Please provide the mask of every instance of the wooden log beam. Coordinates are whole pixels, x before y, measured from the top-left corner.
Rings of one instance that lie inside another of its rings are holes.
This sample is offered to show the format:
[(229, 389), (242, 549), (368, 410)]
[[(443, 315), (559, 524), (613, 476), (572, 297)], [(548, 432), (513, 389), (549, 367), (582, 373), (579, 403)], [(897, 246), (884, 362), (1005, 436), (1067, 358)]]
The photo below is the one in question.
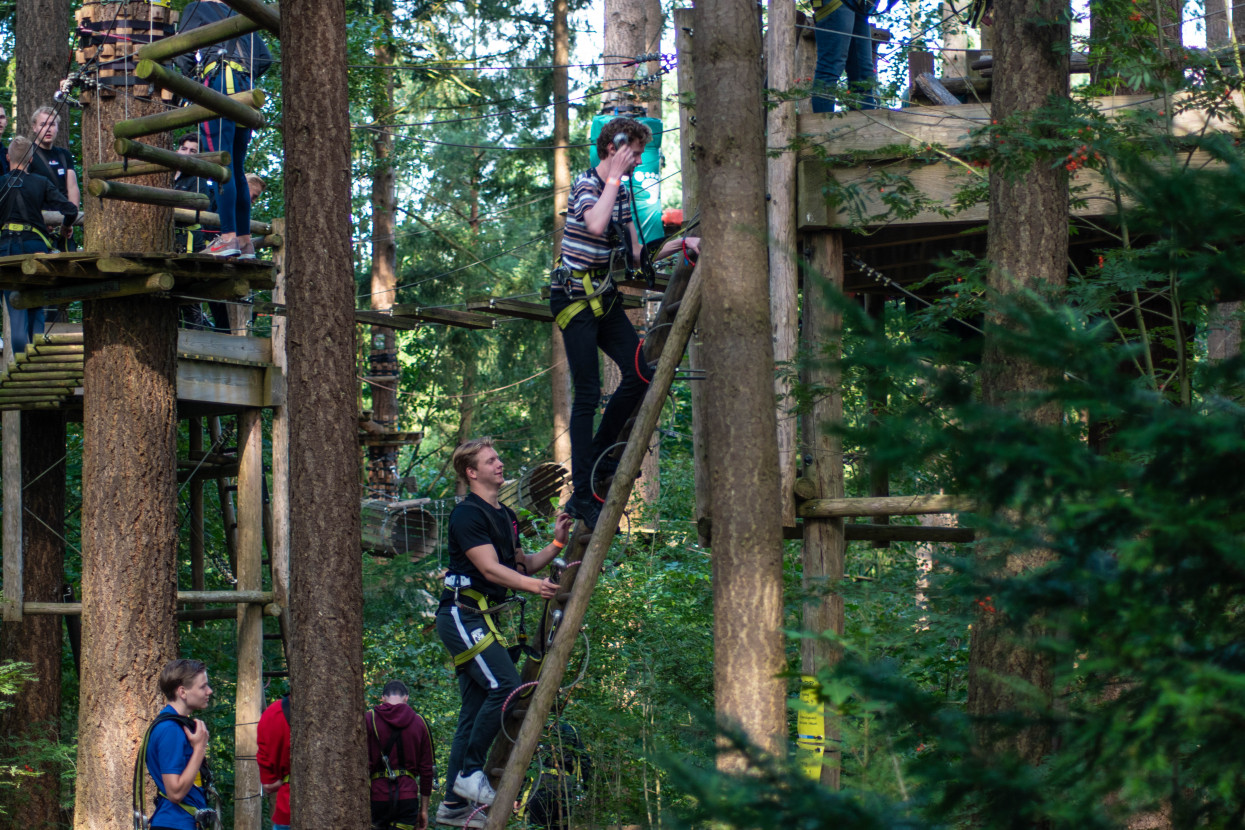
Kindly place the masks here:
[[(207, 178), (220, 183), (227, 182), (231, 174), (228, 168), (219, 164), (204, 160), (192, 155), (184, 155), (126, 138), (119, 138), (114, 141), (114, 151), (120, 156), (154, 164), (180, 171), (186, 175)], [(232, 101), (235, 106), (253, 112), (242, 105)]]
[(400, 330), (415, 330), (424, 325), (424, 321), (410, 318), (405, 318), (381, 312), (364, 309), (355, 309), (355, 320), (357, 324), (379, 326)]
[(178, 292), (192, 298), (188, 302), (200, 300), (231, 300), (245, 298), (251, 293), (251, 284), (247, 279), (237, 278), (229, 278), (220, 280), (191, 282), (178, 288)]
[(282, 247), (284, 242), (282, 234), (272, 233), (253, 239), (253, 244), (256, 249), (272, 248), (273, 249)]
[(88, 184), (88, 192), (93, 196), (121, 201), (164, 206), (190, 208), (206, 208), (211, 204), (207, 194), (194, 192), (122, 183), (108, 180), (91, 180)]
[(82, 343), (72, 344), (41, 344), (37, 343), (26, 348), (26, 355), (82, 354), (84, 347)]
[(46, 345), (65, 345), (82, 344), (85, 342), (83, 333), (79, 331), (77, 332), (51, 332), (44, 334), (36, 334), (33, 341), (36, 346)]
[(492, 329), (496, 323), (494, 319), (485, 315), (455, 309), (422, 307), (416, 304), (395, 304), (390, 308), (392, 315), (406, 317), (426, 322), (443, 324), (449, 326), (473, 329)]
[[(170, 167), (160, 163), (122, 161), (120, 162), (108, 162), (87, 166), (87, 175), (89, 179), (112, 179), (173, 172)], [(195, 159), (225, 168), (229, 167), (231, 160), (230, 152), (222, 151), (217, 152), (202, 153), (178, 157)]]
[(56, 369), (67, 369), (73, 366), (81, 368), (85, 359), (82, 354), (54, 355), (41, 355), (35, 354), (31, 355), (23, 353), (14, 357), (18, 367), (30, 364), (69, 364), (67, 365), (57, 365)]
[(232, 16), (220, 21), (175, 34), (143, 46), (137, 52), (138, 60), (167, 61), (179, 55), (192, 52), (200, 48), (227, 41), (262, 28), (261, 24), (246, 16)]
[(59, 388), (63, 387), (74, 388), (80, 384), (81, 376), (73, 373), (55, 373), (67, 375), (63, 378), (51, 378), (34, 375), (27, 379), (22, 379), (21, 375), (6, 378), (0, 382), (0, 389), (12, 389), (16, 390), (40, 388)]
[(262, 128), (264, 124), (263, 114), (245, 104), (192, 79), (166, 68), (160, 64), (149, 60), (140, 60), (134, 73), (138, 78), (151, 81), (161, 88), (169, 90), (185, 99), (215, 112), (229, 120), (253, 130)]
[[(531, 320), (539, 322), (552, 323), (554, 318), (548, 304), (501, 298), (490, 298), (482, 300), (472, 301), (467, 303), (468, 312), (482, 312), (504, 316)], [(628, 295), (622, 295), (625, 304)]]
[[(174, 207), (174, 223), (185, 225), (200, 224), (203, 228), (211, 230), (220, 228), (219, 214), (200, 210)], [(272, 224), (259, 221), (252, 219), (251, 224), (251, 235), (267, 235), (272, 234)]]
[(798, 508), (799, 515), (804, 518), (826, 519), (858, 516), (903, 515), (919, 515), (970, 511), (973, 503), (965, 497), (953, 495), (926, 495), (922, 496), (905, 496), (815, 499), (803, 502)]
[(32, 403), (53, 403), (62, 401), (65, 395), (54, 395), (46, 394), (44, 395), (31, 395), (27, 396), (21, 395), (0, 395), (0, 405), (7, 404), (19, 406)]
[(32, 255), (21, 261), (21, 270), (25, 279), (29, 281), (35, 281), (35, 278), (45, 278), (50, 282), (53, 277), (87, 278), (91, 275), (81, 263), (70, 261), (61, 261), (36, 258), (43, 255)]
[[(44, 602), (27, 602), (22, 604), (22, 613), (30, 615), (48, 615), (81, 616), (82, 606), (81, 602), (66, 603)], [(237, 611), (235, 607), (227, 608), (193, 609), (184, 609), (177, 611), (178, 621), (211, 620), (223, 619), (236, 620)], [(269, 610), (274, 604), (266, 604), (263, 609), (264, 616), (278, 616)]]
[[(217, 113), (201, 105), (190, 106), (118, 122), (113, 127), (113, 138), (136, 138), (163, 132), (168, 132), (198, 124), (219, 117)], [(261, 90), (254, 89), (236, 93), (230, 97), (237, 101), (247, 104), (256, 110), (261, 109), (266, 98)]]
[(259, 0), (223, 0), (226, 4), (242, 15), (258, 23), (279, 39), (281, 34), (280, 27), (280, 13), (278, 4), (269, 4)]
[[(172, 274), (162, 272), (146, 276), (124, 279), (111, 280), (54, 288), (37, 289), (17, 292), (12, 295), (10, 300), (14, 308), (27, 309), (47, 305), (60, 305), (76, 301), (123, 297), (171, 290), (176, 282)], [(38, 358), (44, 355), (36, 354)], [(78, 355), (81, 360), (81, 351)]]

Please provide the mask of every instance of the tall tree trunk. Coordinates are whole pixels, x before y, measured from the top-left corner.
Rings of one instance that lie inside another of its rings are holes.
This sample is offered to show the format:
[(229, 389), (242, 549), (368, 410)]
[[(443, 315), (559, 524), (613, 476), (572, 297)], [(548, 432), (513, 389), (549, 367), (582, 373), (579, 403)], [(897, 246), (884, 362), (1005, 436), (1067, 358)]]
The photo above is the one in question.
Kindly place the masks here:
[[(1005, 175), (995, 167), (991, 169), (988, 250), (991, 290), (1003, 295), (1034, 291), (1059, 294), (1067, 281), (1068, 189), (1066, 175), (1057, 165), (1040, 159), (1020, 176)], [(1067, 6), (1060, 0), (1042, 0), (1035, 6), (1027, 0), (1000, 0), (996, 5), (992, 117), (1000, 123), (1041, 107), (1051, 99), (1068, 96), (1068, 27), (1060, 22)], [(1051, 694), (1051, 667), (1047, 658), (1017, 643), (998, 614), (981, 611), (972, 629), (967, 711), (983, 719), (1026, 706), (1027, 698), (1016, 690), (1016, 683), (1027, 684), (1042, 697)], [(995, 407), (1016, 406), (1016, 398), (1045, 386), (1050, 379), (1028, 360), (1003, 349), (996, 331), (1015, 323), (994, 314), (986, 336), (982, 370), (983, 398)], [(1018, 732), (1000, 733), (984, 727), (980, 734), (983, 752), (1012, 751), (1033, 764), (1050, 750), (1047, 729), (1036, 725)], [(1041, 550), (1009, 551), (986, 545), (981, 554), (989, 558), (985, 564), (1011, 575), (1043, 565), (1050, 553)], [(1054, 423), (1061, 417), (1058, 408), (1048, 406), (1025, 414), (1036, 423)]]
[[(372, 221), (371, 304), (373, 309), (383, 311), (392, 307), (396, 296), (396, 204), (395, 173), (392, 165), (393, 137), (386, 129), (376, 131), (373, 141), (374, 163), (371, 200)], [(381, 379), (370, 387), (374, 421), (389, 429), (395, 429), (399, 423), (398, 387), (400, 372), (397, 356), (397, 339), (395, 329), (373, 325), (371, 331), (369, 375)], [(397, 469), (398, 445), (381, 445), (368, 448), (370, 496), (396, 497), (398, 492)], [(374, 48), (374, 61), (381, 67), (391, 66), (394, 60), (392, 46), (393, 0), (374, 0), (373, 11), (383, 22), (383, 30)], [(372, 118), (378, 123), (388, 123), (393, 111), (394, 84), (393, 71), (382, 68), (384, 75), (378, 92), (372, 103)]]
[[(177, 583), (176, 376), (177, 305), (174, 300), (144, 296), (84, 303), (85, 360), (82, 555), (82, 662), (75, 819), (78, 830), (131, 827), (132, 760), (142, 733), (163, 702), (155, 682), (163, 665), (178, 655), (175, 611)], [(166, 251), (172, 248), (171, 208), (87, 199), (86, 250)], [(118, 96), (109, 99), (92, 96), (83, 120), (101, 126), (83, 133), (83, 156), (88, 163), (117, 160), (108, 137), (115, 121), (163, 111), (163, 104)], [(145, 19), (149, 13), (146, 4), (130, 4), (125, 11)], [(103, 5), (98, 12), (107, 20), (120, 11), (117, 5)], [(162, 186), (159, 175), (138, 178), (135, 183)], [(167, 147), (168, 139), (154, 136), (151, 142)]]
[[(554, 263), (560, 257), (571, 179), (569, 156), (569, 49), (568, 0), (553, 0), (553, 61), (555, 68), (553, 74), (554, 122), (553, 144), (554, 224)], [(552, 436), (553, 460), (569, 469), (571, 457), (569, 426), (571, 399), (570, 375), (560, 328), (554, 324), (551, 328), (551, 402), (553, 431)]]
[[(59, 601), (63, 579), (65, 471), (64, 460), (66, 433), (64, 414), (58, 413), (15, 413), (7, 421), (19, 424), (24, 489), (22, 494), (23, 584), (25, 601)], [(37, 738), (56, 740), (59, 736), (61, 656), (61, 617), (35, 616), (0, 627), (0, 658), (30, 663), (38, 680), (24, 687), (0, 720), (0, 734), (19, 740)], [(53, 0), (37, 4), (30, 0), (20, 0), (16, 5), (15, 37), (17, 106), (10, 114), (16, 134), (26, 133), (31, 114), (40, 106), (51, 102), (53, 93), (68, 70), (67, 40), (70, 15), (68, 0)], [(41, 775), (20, 791), (9, 791), (4, 801), (15, 826), (31, 828), (54, 827), (59, 818), (59, 772), (51, 763), (39, 764)], [(67, 147), (68, 129), (58, 135), (57, 143)]]
[[(14, 134), (27, 134), (32, 113), (41, 106), (53, 104), (53, 95), (59, 83), (68, 73), (71, 54), (68, 44), (71, 15), (69, 0), (16, 0), (15, 38), (17, 105), (16, 112), (10, 114)], [(62, 129), (55, 144), (68, 147), (68, 118), (62, 118)]]
[(290, 499), (292, 560), (290, 578), (291, 615), (290, 670), (295, 697), (292, 718), (291, 794), (294, 827), (367, 828), (368, 822), (366, 742), (359, 713), (364, 710), (362, 652), (362, 588), (357, 464), (354, 301), (350, 233), (350, 137), (345, 38), (346, 20), (344, 0), (286, 0), (281, 6), (288, 244), (287, 248), (288, 374), (290, 429), (290, 480), (316, 484), (292, 489)]
[[(773, 355), (763, 230), (765, 226), (765, 156), (759, 32), (753, 3), (743, 0), (724, 0), (698, 8), (694, 41), (698, 138), (695, 154), (700, 176), (699, 198), (704, 230), (701, 264), (709, 278), (702, 313), (707, 379), (709, 441), (713, 449), (710, 484), (713, 524), (713, 576), (715, 611), (715, 701), (719, 718), (741, 725), (752, 741), (773, 752), (783, 747), (786, 727), (785, 682), (777, 677), (784, 667), (781, 521), (770, 500), (757, 495), (775, 493), (778, 487), (776, 425), (773, 398)], [(738, 766), (739, 759), (725, 759), (724, 766)]]
[[(620, 86), (621, 82), (635, 77), (635, 66), (619, 66), (626, 56), (632, 57), (646, 52), (648, 39), (654, 36), (660, 41), (661, 22), (659, 5), (649, 0), (607, 0), (605, 8), (605, 23), (604, 38), (605, 86), (607, 90)], [(655, 431), (650, 439), (649, 450), (644, 459), (629, 502), (633, 508), (654, 504), (659, 496), (660, 435)], [(622, 87), (614, 93), (607, 92), (603, 99), (603, 109), (626, 105), (629, 100), (635, 97), (629, 88)], [(606, 392), (612, 394), (621, 381), (621, 372), (612, 362), (606, 361), (603, 383)], [(646, 308), (627, 310), (626, 315), (635, 327), (642, 330), (646, 325)], [(647, 18), (655, 4), (657, 21), (651, 23)], [(642, 295), (644, 290), (624, 288), (623, 293)], [(649, 107), (652, 103), (646, 100), (645, 105)]]
[(1228, 13), (1228, 5), (1226, 0), (1206, 0), (1205, 5), (1206, 20), (1205, 21), (1207, 46), (1212, 49), (1223, 47), (1231, 41), (1231, 23)]
[[(459, 412), (458, 425), (455, 446), (471, 439), (474, 426), (474, 419), (476, 395), (475, 390), (477, 379), (478, 367), (476, 354), (469, 344), (464, 353), (462, 377), (462, 391), (459, 401)], [(456, 494), (462, 496), (467, 494), (467, 488), (463, 480), (456, 480)]]
[[(23, 593), (25, 601), (58, 602), (62, 593), (64, 544), (60, 537), (64, 527), (65, 465), (65, 416), (63, 412), (21, 412), (22, 474)], [(62, 639), (60, 616), (25, 616), (21, 623), (5, 623), (0, 630), (0, 655), (2, 659), (30, 663), (37, 680), (27, 684), (13, 700), (13, 707), (0, 713), (0, 741), (55, 740), (59, 738)], [(46, 762), (32, 764), (40, 775), (18, 789), (5, 789), (3, 807), (16, 828), (56, 828), (60, 815), (60, 769), (54, 763)]]
[(643, 52), (646, 29), (645, 0), (606, 0), (603, 36), (603, 85), (605, 92), (602, 98), (602, 111), (607, 112), (616, 107), (627, 106), (634, 98), (633, 88), (622, 84), (627, 81), (634, 79), (636, 72), (634, 65), (622, 65), (628, 60)]
[[(796, 523), (793, 486), (797, 467), (796, 421), (790, 383), (783, 365), (792, 362), (796, 355), (797, 319), (796, 227), (794, 200), (780, 196), (795, 191), (795, 151), (791, 146), (796, 130), (796, 106), (794, 100), (785, 100), (770, 109), (767, 116), (767, 191), (772, 197), (767, 204), (769, 237), (768, 256), (772, 333), (775, 365), (781, 373), (775, 376), (774, 390), (778, 403), (777, 438), (779, 474), (778, 504), (784, 526), (794, 527)], [(793, 85), (796, 54), (795, 6), (786, 0), (770, 0), (767, 55), (768, 85), (781, 94)]]

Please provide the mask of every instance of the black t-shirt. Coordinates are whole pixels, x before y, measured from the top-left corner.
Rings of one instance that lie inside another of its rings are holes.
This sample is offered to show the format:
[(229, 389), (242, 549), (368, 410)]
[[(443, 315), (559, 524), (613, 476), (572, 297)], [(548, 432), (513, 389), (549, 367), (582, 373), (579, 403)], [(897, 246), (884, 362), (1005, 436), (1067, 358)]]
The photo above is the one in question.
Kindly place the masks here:
[(53, 183), (64, 196), (68, 197), (68, 172), (75, 169), (72, 158), (65, 148), (54, 146), (48, 149), (36, 146), (29, 167), (30, 172), (44, 177)]
[(0, 223), (6, 224), (13, 223), (30, 225), (40, 229), (45, 236), (50, 235), (42, 216), (42, 210), (58, 211), (71, 221), (77, 216), (78, 208), (61, 195), (52, 183), (41, 175), (16, 171), (0, 176)]
[[(504, 599), (507, 589), (485, 579), (466, 554), (466, 550), (483, 545), (492, 545), (497, 552), (499, 562), (514, 570), (517, 553), (520, 548), (517, 515), (506, 505), (496, 508), (472, 492), (450, 514), (448, 530), (449, 574), (453, 576), (464, 576), (470, 578), (470, 586), (494, 600)], [(453, 591), (446, 590), (451, 600)]]

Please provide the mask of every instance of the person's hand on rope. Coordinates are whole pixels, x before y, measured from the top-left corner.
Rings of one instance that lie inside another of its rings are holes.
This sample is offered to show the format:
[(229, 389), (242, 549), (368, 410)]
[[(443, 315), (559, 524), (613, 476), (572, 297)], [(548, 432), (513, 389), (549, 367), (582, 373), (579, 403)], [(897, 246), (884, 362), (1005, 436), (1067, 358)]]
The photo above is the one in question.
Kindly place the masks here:
[(555, 598), (558, 592), (559, 588), (558, 584), (547, 578), (539, 580), (538, 590), (537, 592), (542, 599), (551, 599)]

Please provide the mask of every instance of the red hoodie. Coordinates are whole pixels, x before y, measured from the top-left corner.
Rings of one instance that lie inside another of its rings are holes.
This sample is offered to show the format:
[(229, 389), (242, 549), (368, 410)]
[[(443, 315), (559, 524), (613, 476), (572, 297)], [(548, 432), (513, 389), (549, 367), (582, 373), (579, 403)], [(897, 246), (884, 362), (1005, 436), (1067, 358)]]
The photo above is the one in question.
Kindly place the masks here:
[(412, 777), (403, 775), (398, 778), (398, 796), (400, 800), (415, 799), (421, 795), (427, 798), (432, 793), (434, 770), (433, 746), (424, 720), (405, 704), (382, 703), (364, 716), (368, 740), (369, 774), (381, 773), (380, 777), (372, 779), (370, 800), (388, 802), (390, 798), (390, 783), (387, 777), (381, 751), (395, 729), (402, 731), (388, 754), (392, 769), (404, 768), (419, 777), (418, 786)]
[(290, 825), (290, 791), (288, 779), (290, 772), (290, 729), (282, 708), (282, 699), (278, 699), (263, 712), (257, 727), (258, 745), (257, 758), (260, 770), (260, 783), (284, 782), (276, 794), (272, 820), (273, 824)]

